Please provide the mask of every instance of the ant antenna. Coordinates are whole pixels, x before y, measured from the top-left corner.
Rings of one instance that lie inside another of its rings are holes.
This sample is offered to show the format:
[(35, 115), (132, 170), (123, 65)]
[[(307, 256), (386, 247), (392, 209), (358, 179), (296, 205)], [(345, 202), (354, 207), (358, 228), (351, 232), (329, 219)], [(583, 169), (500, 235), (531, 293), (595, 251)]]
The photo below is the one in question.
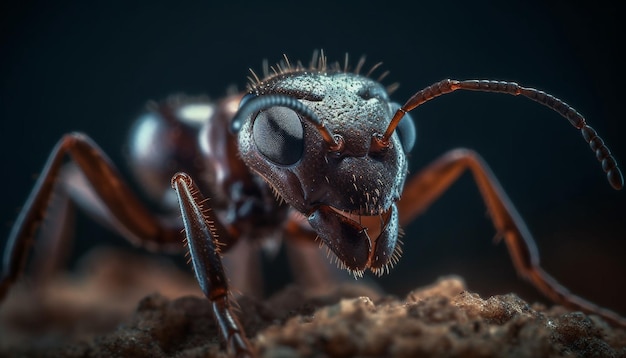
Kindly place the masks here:
[(523, 87), (514, 82), (485, 80), (468, 80), (462, 81), (447, 79), (435, 83), (415, 93), (402, 107), (397, 110), (384, 134), (376, 136), (374, 143), (381, 149), (389, 147), (389, 139), (402, 118), (406, 113), (425, 103), (439, 96), (459, 90), (463, 90), (509, 94), (514, 96), (521, 95), (539, 103), (555, 111), (568, 120), (576, 128), (580, 130), (584, 139), (595, 153), (598, 160), (601, 164), (609, 182), (614, 189), (618, 190), (622, 189), (624, 182), (623, 176), (614, 158), (602, 139), (593, 128), (587, 125), (585, 118), (573, 108), (561, 100), (545, 92), (532, 88)]
[(333, 135), (315, 113), (306, 105), (294, 98), (290, 96), (275, 94), (265, 95), (256, 97), (245, 102), (232, 120), (231, 125), (231, 131), (236, 134), (241, 128), (243, 123), (247, 117), (256, 112), (272, 107), (286, 107), (291, 109), (298, 113), (304, 118), (311, 122), (319, 131), (324, 141), (328, 144), (331, 151), (340, 151), (343, 147), (343, 139), (338, 135)]

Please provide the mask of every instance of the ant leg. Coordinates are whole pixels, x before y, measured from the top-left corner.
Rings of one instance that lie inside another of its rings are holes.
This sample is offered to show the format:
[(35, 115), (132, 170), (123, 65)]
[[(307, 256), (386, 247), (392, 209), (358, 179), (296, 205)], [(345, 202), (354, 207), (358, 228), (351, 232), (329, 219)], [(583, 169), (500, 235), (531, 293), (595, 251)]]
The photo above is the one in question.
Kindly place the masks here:
[(115, 222), (116, 229), (132, 242), (151, 248), (158, 248), (179, 245), (180, 235), (179, 228), (167, 226), (149, 211), (138, 199), (126, 184), (117, 170), (105, 153), (86, 135), (79, 133), (72, 133), (64, 136), (56, 145), (49, 156), (44, 168), (19, 215), (10, 233), (4, 253), (0, 281), (0, 301), (5, 296), (9, 288), (24, 269), (32, 242), (40, 223), (44, 218), (62, 168), (66, 153), (80, 169), (100, 201), (101, 205)]
[(203, 292), (212, 304), (213, 312), (224, 341), (227, 343), (228, 351), (238, 356), (251, 356), (253, 351), (241, 324), (233, 312), (227, 280), (222, 263), (220, 248), (220, 237), (226, 233), (212, 210), (206, 210), (202, 207), (205, 200), (195, 184), (186, 173), (176, 173), (172, 179), (172, 186), (175, 190), (178, 197), (181, 212), (186, 234), (186, 242), (196, 278)]
[[(52, 193), (46, 209), (45, 219), (42, 223), (38, 232), (34, 238), (32, 265), (32, 274), (37, 283), (46, 281), (59, 271), (69, 257), (69, 250), (74, 237), (74, 233), (76, 213), (76, 206), (72, 199), (64, 189), (64, 183), (68, 182), (65, 176), (65, 168), (62, 168)], [(37, 284), (33, 287), (41, 286)]]
[(402, 198), (398, 203), (400, 225), (404, 225), (427, 208), (433, 202), (454, 182), (468, 169), (472, 173), (492, 219), (500, 239), (504, 239), (516, 270), (523, 277), (527, 279), (541, 292), (555, 302), (572, 309), (580, 310), (601, 316), (609, 322), (626, 327), (626, 319), (611, 310), (606, 309), (573, 294), (541, 268), (538, 252), (534, 241), (528, 229), (491, 170), (479, 155), (471, 150), (463, 149), (456, 149), (445, 154), (420, 172), (414, 175), (406, 184)]

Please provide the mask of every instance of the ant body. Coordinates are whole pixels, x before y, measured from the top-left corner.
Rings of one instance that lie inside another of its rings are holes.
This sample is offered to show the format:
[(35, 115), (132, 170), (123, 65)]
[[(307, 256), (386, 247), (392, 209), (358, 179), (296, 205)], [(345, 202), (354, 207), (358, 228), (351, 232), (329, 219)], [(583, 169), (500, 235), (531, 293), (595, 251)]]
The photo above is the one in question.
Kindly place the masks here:
[[(156, 104), (134, 127), (130, 149), (132, 165), (146, 190), (158, 201), (182, 214), (182, 221), (155, 216), (131, 191), (107, 156), (89, 137), (80, 133), (67, 134), (57, 143), (11, 232), (5, 252), (0, 283), (0, 297), (4, 296), (25, 265), (31, 242), (55, 192), (76, 203), (134, 243), (152, 250), (181, 250), (181, 228), (185, 228), (186, 244), (198, 284), (213, 306), (215, 317), (229, 352), (242, 356), (253, 353), (244, 331), (231, 307), (229, 280), (239, 287), (255, 284), (246, 274), (255, 270), (246, 262), (239, 262), (234, 273), (227, 279), (222, 264), (222, 254), (247, 244), (283, 236), (287, 243), (317, 243), (327, 246), (340, 267), (359, 277), (367, 270), (379, 275), (386, 273), (401, 256), (400, 227), (407, 224), (432, 203), (467, 169), (473, 174), (499, 236), (506, 243), (516, 270), (552, 300), (568, 307), (600, 315), (613, 324), (626, 326), (625, 318), (574, 295), (541, 269), (533, 238), (494, 175), (478, 154), (466, 149), (453, 149), (408, 179), (407, 155), (415, 144), (416, 130), (408, 112), (435, 97), (458, 90), (502, 93), (527, 97), (561, 114), (580, 131), (601, 164), (615, 190), (623, 187), (623, 177), (609, 149), (579, 113), (562, 101), (546, 93), (510, 82), (443, 80), (415, 93), (402, 107), (388, 99), (390, 90), (369, 76), (378, 66), (361, 76), (362, 61), (351, 71), (346, 64), (328, 64), (324, 55), (315, 55), (309, 67), (290, 63), (287, 57), (274, 67), (264, 69), (264, 79), (253, 74), (246, 95), (234, 95), (213, 104), (204, 99), (174, 99)], [(303, 268), (296, 273), (315, 286), (326, 278), (321, 266), (301, 254)], [(60, 228), (39, 235), (52, 242), (59, 241)], [(62, 165), (66, 154), (73, 160), (69, 165)]]

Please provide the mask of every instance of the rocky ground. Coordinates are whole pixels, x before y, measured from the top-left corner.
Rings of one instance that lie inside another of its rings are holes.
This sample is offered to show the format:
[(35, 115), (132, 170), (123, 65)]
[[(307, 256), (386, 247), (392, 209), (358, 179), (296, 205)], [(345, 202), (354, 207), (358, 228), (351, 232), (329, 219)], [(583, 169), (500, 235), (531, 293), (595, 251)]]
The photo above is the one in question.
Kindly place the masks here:
[[(626, 357), (626, 330), (613, 328), (597, 317), (569, 311), (557, 306), (549, 307), (525, 302), (514, 294), (483, 298), (466, 287), (460, 277), (445, 277), (428, 287), (417, 288), (403, 298), (381, 295), (363, 285), (347, 284), (325, 296), (310, 296), (297, 286), (290, 286), (264, 301), (243, 297), (238, 299), (241, 320), (254, 347), (262, 357), (351, 357), (355, 356), (416, 357)], [(208, 302), (202, 296), (192, 278), (165, 261), (132, 257), (122, 253), (100, 252), (88, 259), (82, 276), (60, 276), (44, 286), (25, 279), (12, 291), (0, 310), (0, 357), (188, 357), (225, 356)]]

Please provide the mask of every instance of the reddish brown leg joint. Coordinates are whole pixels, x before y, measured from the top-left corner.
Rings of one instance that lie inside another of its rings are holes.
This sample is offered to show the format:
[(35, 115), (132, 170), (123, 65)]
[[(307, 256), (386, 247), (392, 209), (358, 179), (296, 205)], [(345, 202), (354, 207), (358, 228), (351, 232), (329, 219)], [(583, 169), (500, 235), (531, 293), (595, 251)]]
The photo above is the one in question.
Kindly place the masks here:
[(87, 136), (81, 133), (71, 133), (63, 136), (53, 148), (39, 177), (20, 213), (9, 236), (2, 261), (2, 273), (0, 277), (0, 300), (2, 300), (9, 288), (22, 272), (27, 263), (28, 255), (40, 225), (44, 218), (56, 184), (59, 178), (59, 172), (67, 155), (84, 175), (94, 193), (106, 208), (122, 233), (126, 233), (128, 239), (139, 245), (149, 247), (168, 247), (178, 236), (178, 228), (165, 227), (139, 200), (129, 188), (107, 155)]
[(499, 237), (504, 239), (516, 270), (521, 276), (526, 278), (540, 291), (552, 300), (569, 308), (599, 315), (609, 322), (626, 328), (626, 319), (613, 311), (603, 308), (572, 293), (542, 269), (540, 265), (539, 255), (533, 238), (521, 217), (491, 170), (479, 155), (472, 151), (464, 149), (456, 149), (447, 153), (408, 180), (402, 198), (398, 204), (401, 225), (408, 223), (417, 215), (422, 212), (441, 195), (466, 171), (470, 171), (475, 180), (493, 221)]

